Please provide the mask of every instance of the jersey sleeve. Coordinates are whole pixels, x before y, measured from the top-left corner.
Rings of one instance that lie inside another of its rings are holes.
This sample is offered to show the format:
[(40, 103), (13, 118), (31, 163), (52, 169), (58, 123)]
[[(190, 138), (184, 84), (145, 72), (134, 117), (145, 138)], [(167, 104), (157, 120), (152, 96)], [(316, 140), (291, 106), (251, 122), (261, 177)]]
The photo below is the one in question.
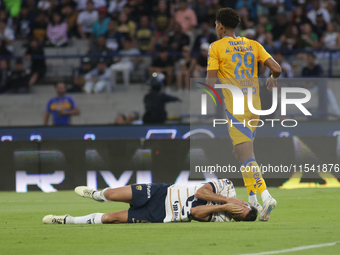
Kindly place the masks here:
[(258, 60), (263, 66), (265, 62), (265, 61), (270, 58), (272, 57), (264, 48), (260, 43), (256, 42), (258, 53)]
[(236, 197), (236, 192), (234, 188), (233, 183), (228, 179), (219, 179), (216, 181), (208, 182), (212, 187), (214, 193), (227, 197)]
[(210, 45), (209, 49), (207, 62), (208, 62), (207, 66), (207, 70), (218, 70), (219, 68), (219, 58), (217, 48), (217, 43), (215, 42)]

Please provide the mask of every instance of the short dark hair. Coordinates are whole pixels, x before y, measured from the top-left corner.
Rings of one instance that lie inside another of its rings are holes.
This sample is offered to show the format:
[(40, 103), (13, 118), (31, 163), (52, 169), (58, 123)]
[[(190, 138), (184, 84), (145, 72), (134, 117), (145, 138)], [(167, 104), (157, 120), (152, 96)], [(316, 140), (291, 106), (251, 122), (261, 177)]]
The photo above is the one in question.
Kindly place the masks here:
[(233, 9), (231, 8), (222, 8), (218, 10), (216, 14), (216, 21), (222, 24), (224, 27), (234, 29), (240, 24), (240, 18), (239, 14)]
[(251, 209), (244, 219), (241, 221), (255, 221), (257, 217), (258, 213), (257, 209), (255, 207), (251, 206), (250, 205)]

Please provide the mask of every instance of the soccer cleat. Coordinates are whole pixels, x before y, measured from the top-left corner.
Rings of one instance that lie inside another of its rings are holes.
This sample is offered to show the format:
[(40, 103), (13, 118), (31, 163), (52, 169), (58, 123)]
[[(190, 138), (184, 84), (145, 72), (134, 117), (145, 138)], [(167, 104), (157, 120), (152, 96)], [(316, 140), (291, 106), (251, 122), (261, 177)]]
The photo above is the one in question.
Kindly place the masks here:
[(263, 208), (259, 203), (260, 202), (256, 202), (254, 203), (248, 202), (249, 205), (255, 207), (257, 209), (258, 213), (258, 214), (262, 212)]
[(85, 186), (79, 186), (77, 187), (76, 187), (74, 191), (75, 191), (75, 193), (82, 197), (87, 198), (89, 198), (99, 202), (104, 202), (104, 200), (100, 199), (95, 199), (93, 196), (93, 194), (97, 191), (95, 190)]
[(270, 214), (273, 209), (274, 209), (277, 204), (276, 200), (272, 197), (271, 197), (264, 203), (264, 207), (260, 215), (259, 220), (260, 221), (269, 221), (270, 217)]
[(43, 223), (48, 224), (66, 224), (66, 221), (65, 220), (67, 216), (70, 216), (68, 215), (63, 215), (59, 216), (55, 215), (47, 215), (42, 219)]

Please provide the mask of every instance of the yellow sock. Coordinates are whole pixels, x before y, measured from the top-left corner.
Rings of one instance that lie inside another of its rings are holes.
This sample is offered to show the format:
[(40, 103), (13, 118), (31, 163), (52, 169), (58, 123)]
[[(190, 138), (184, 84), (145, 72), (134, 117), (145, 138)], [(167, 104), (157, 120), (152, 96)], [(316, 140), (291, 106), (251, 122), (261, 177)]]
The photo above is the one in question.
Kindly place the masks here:
[(251, 176), (253, 180), (253, 182), (256, 187), (257, 191), (261, 194), (266, 190), (267, 190), (267, 187), (265, 182), (262, 176), (259, 166), (254, 158), (249, 158), (249, 159), (245, 161), (244, 166), (250, 170), (250, 172), (248, 172), (248, 176)]
[(243, 179), (244, 181), (244, 185), (247, 189), (247, 192), (249, 196), (257, 195), (256, 194), (256, 183), (254, 178), (250, 175), (248, 174), (250, 173), (242, 172)]

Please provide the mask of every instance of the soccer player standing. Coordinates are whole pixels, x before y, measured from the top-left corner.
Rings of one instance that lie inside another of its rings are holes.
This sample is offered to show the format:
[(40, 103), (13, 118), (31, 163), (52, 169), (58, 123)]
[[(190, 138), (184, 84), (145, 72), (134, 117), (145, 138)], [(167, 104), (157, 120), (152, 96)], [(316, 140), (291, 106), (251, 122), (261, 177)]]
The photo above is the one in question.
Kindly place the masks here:
[[(251, 88), (253, 95), (253, 105), (255, 109), (261, 110), (261, 103), (259, 94), (258, 75), (258, 62), (271, 69), (272, 75), (268, 78), (266, 83), (268, 90), (272, 91), (272, 88), (277, 86), (276, 79), (281, 75), (281, 67), (266, 51), (260, 43), (243, 37), (235, 37), (235, 30), (240, 22), (240, 18), (237, 12), (230, 8), (221, 8), (216, 14), (216, 29), (219, 40), (211, 44), (209, 50), (207, 72), (207, 83), (211, 85), (215, 84), (218, 76), (222, 84), (231, 84), (241, 89), (245, 97), (244, 115), (237, 115), (233, 114), (233, 97), (230, 89), (222, 89), (226, 106), (226, 110), (228, 122), (239, 123), (238, 125), (229, 125), (229, 134), (232, 140), (234, 148), (233, 153), (234, 155), (244, 167), (252, 171), (242, 171), (243, 178), (249, 197), (249, 203), (261, 212), (259, 220), (264, 221), (269, 221), (270, 213), (275, 207), (277, 202), (269, 193), (255, 158), (253, 146), (253, 141), (257, 124), (253, 121), (250, 126), (248, 123), (249, 120), (258, 120), (259, 116), (254, 114), (249, 110), (247, 102), (247, 89)], [(260, 193), (263, 203), (263, 207), (258, 203), (256, 195), (256, 190)], [(245, 124), (241, 127), (240, 123)]]

